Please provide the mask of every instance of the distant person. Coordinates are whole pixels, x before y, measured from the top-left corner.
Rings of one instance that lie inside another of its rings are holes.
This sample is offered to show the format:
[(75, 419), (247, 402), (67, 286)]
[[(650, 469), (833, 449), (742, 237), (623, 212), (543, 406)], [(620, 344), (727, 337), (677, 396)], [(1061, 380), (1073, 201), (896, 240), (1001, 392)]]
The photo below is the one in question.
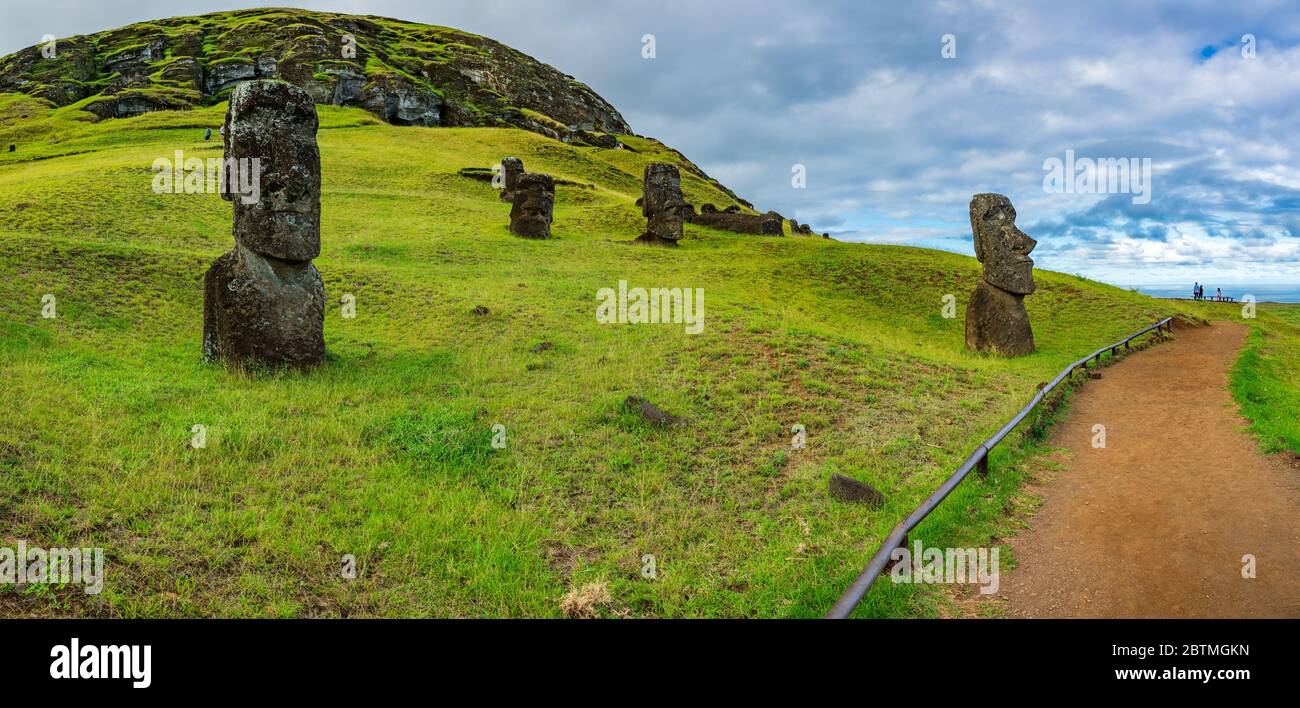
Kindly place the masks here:
[(204, 138), (205, 141), (210, 141), (212, 133), (210, 127), (205, 129)]
[(1194, 283), (1193, 294), (1193, 300), (1199, 299), (1200, 293), (1200, 287), (1199, 283)]
[(1221, 288), (1216, 288), (1216, 299), (1220, 301), (1222, 301), (1223, 298)]

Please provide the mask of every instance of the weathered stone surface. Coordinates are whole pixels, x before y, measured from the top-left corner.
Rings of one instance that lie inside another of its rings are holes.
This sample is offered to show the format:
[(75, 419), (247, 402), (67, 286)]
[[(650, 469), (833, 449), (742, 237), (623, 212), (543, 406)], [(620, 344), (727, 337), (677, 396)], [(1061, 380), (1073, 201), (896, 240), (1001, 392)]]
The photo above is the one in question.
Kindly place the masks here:
[(684, 207), (685, 203), (680, 186), (680, 174), (676, 165), (661, 163), (647, 164), (644, 175), (644, 193), (642, 210), (647, 219), (647, 231), (636, 241), (653, 245), (676, 246), (678, 241), (682, 238), (685, 218)]
[(982, 280), (973, 293), (967, 311), (965, 331), (966, 345), (970, 350), (994, 353), (1006, 356), (1021, 356), (1035, 351), (1035, 343), (1027, 312), (1023, 302), (1025, 295), (1034, 293), (1035, 287), (1032, 275), (1033, 261), (1028, 256), (1037, 242), (1015, 226), (1016, 212), (1007, 196), (983, 192), (972, 197), (969, 210), (977, 259), (983, 264)]
[(1010, 357), (1026, 355), (1035, 351), (1035, 343), (1028, 316), (1023, 301), (1025, 296), (1004, 291), (982, 280), (974, 291), (968, 306), (965, 327), (966, 346), (973, 351), (987, 352)]
[(524, 167), (522, 160), (516, 157), (507, 157), (501, 160), (501, 167), (502, 189), (500, 193), (500, 199), (505, 202), (513, 202), (513, 194), (519, 177), (526, 173)]
[(234, 202), (234, 234), (237, 242), (259, 254), (288, 261), (309, 261), (320, 254), (320, 160), (316, 137), (318, 122), (314, 103), (305, 91), (285, 82), (259, 80), (241, 84), (232, 95), (226, 117), (224, 141), (226, 158), (258, 159), (260, 166), (260, 197), (252, 204), (227, 190), (222, 196)]
[(778, 213), (774, 211), (770, 211), (760, 216), (760, 233), (763, 235), (768, 235), (783, 236), (783, 230), (784, 218)]
[(716, 206), (711, 203), (704, 203), (700, 208), (700, 214), (711, 214), (720, 213)]
[(324, 296), (321, 276), (311, 262), (294, 263), (263, 257), (239, 245), (215, 261), (205, 276), (203, 353), (206, 360), (237, 364), (256, 364), (304, 368), (320, 362), (324, 356)]
[(550, 229), (553, 218), (554, 196), (554, 181), (549, 175), (534, 173), (527, 173), (519, 176), (515, 184), (510, 220), (510, 229), (512, 233), (525, 238), (538, 239), (550, 238)]
[(841, 501), (864, 504), (872, 508), (879, 508), (885, 501), (883, 494), (871, 486), (867, 484), (837, 473), (831, 476), (828, 483), (829, 490), (832, 496)]
[(257, 81), (240, 84), (232, 94), (225, 121), (226, 158), (257, 159), (261, 169), (252, 171), (261, 192), (247, 204), (242, 194), (223, 194), (233, 201), (235, 247), (218, 259), (205, 275), (203, 354), (205, 359), (235, 365), (309, 367), (324, 360), (324, 295), (322, 278), (310, 260), (320, 251), (320, 163), (316, 139), (317, 119), (314, 103), (304, 90), (280, 81)]
[(969, 212), (974, 237), (976, 257), (983, 265), (983, 276), (985, 281), (1008, 292), (1024, 295), (1033, 294), (1035, 287), (1032, 276), (1033, 260), (1028, 257), (1037, 242), (1019, 229), (1015, 223), (1017, 213), (1009, 199), (1005, 195), (984, 193), (975, 195), (971, 200)]
[(773, 212), (761, 215), (713, 211), (692, 216), (691, 223), (732, 232), (757, 235), (783, 235), (782, 228), (783, 220), (778, 216), (773, 216)]

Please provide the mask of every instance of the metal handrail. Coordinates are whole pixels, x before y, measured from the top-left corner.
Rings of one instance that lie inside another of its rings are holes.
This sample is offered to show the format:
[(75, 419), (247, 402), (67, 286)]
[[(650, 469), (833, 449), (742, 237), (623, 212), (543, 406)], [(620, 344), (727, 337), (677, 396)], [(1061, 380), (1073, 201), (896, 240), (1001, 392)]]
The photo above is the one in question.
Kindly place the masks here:
[(1087, 369), (1088, 362), (1095, 360), (1099, 362), (1103, 353), (1110, 351), (1113, 358), (1121, 345), (1127, 349), (1133, 340), (1152, 331), (1168, 327), (1169, 333), (1173, 333), (1173, 317), (1166, 318), (1118, 342), (1101, 348), (1066, 367), (1048, 384), (1040, 389), (1020, 412), (990, 438), (978, 446), (975, 450), (942, 485), (891, 531), (862, 572), (836, 602), (826, 615), (826, 619), (845, 619), (856, 608), (888, 563), (894, 550), (906, 544), (907, 536), (964, 480), (972, 469), (979, 469), (981, 474), (988, 474), (988, 456), (991, 450), (1006, 438), (1039, 404), (1049, 393), (1080, 368)]

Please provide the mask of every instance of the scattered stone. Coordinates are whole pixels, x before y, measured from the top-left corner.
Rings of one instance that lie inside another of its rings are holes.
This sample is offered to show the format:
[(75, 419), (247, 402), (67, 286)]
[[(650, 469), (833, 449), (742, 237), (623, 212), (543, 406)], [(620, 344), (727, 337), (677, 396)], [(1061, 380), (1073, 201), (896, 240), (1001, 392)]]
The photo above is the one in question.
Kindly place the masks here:
[(830, 239), (831, 237), (829, 233), (823, 233), (823, 236), (821, 236), (825, 239)]
[(831, 475), (828, 483), (830, 494), (840, 501), (863, 504), (871, 508), (878, 508), (882, 506), (885, 500), (883, 494), (868, 484), (837, 473)]
[(642, 207), (643, 214), (647, 219), (647, 230), (636, 241), (654, 245), (675, 247), (683, 237), (685, 201), (680, 188), (680, 174), (676, 165), (661, 163), (647, 164), (644, 175), (644, 199)]
[(733, 214), (741, 214), (741, 208), (737, 205), (730, 205), (723, 210), (724, 213)]
[(501, 171), (503, 187), (499, 196), (501, 201), (513, 204), (513, 195), (519, 179), (525, 172), (522, 160), (515, 157), (506, 157), (501, 162)]
[(324, 360), (324, 296), (322, 278), (311, 261), (320, 251), (320, 162), (316, 136), (318, 120), (312, 98), (304, 91), (283, 81), (259, 80), (240, 84), (231, 95), (225, 123), (225, 157), (259, 159), (260, 199), (246, 204), (240, 195), (222, 194), (233, 201), (235, 248), (215, 261), (205, 276), (203, 353), (206, 360), (236, 365), (251, 364), (308, 368)]
[(731, 232), (758, 235), (770, 235), (779, 236), (783, 235), (782, 228), (783, 220), (773, 212), (761, 215), (725, 212), (716, 212), (702, 213), (693, 217), (691, 223)]
[(718, 213), (717, 207), (711, 203), (704, 203), (700, 208), (699, 212), (702, 214), (713, 214)]
[(7, 151), (11, 153), (16, 151), (16, 145), (14, 144), (10, 144)]
[(685, 422), (682, 418), (668, 414), (646, 399), (638, 396), (629, 396), (624, 402), (624, 408), (636, 414), (648, 423), (660, 427), (671, 427), (681, 425)]
[(553, 179), (548, 175), (537, 173), (528, 173), (519, 176), (514, 186), (510, 223), (511, 232), (521, 237), (533, 239), (548, 239), (551, 235), (550, 231), (553, 217), (555, 187)]
[(488, 168), (474, 167), (467, 167), (459, 169), (459, 175), (463, 177), (483, 182), (491, 183), (495, 176), (493, 170)]
[(1037, 242), (1015, 226), (1016, 211), (1008, 198), (1002, 194), (975, 194), (970, 204), (970, 216), (977, 258), (983, 265), (982, 279), (972, 295), (967, 311), (965, 334), (967, 348), (974, 351), (989, 352), (1010, 357), (1021, 356), (1035, 351), (1035, 342), (1023, 299), (1035, 290), (1032, 274), (1033, 261), (1028, 256)]
[(531, 348), (532, 353), (540, 353), (551, 350), (555, 347), (550, 341), (545, 341), (538, 344)]
[(476, 316), (486, 316), (490, 314), (490, 310), (486, 307), (481, 305), (477, 305), (470, 313)]

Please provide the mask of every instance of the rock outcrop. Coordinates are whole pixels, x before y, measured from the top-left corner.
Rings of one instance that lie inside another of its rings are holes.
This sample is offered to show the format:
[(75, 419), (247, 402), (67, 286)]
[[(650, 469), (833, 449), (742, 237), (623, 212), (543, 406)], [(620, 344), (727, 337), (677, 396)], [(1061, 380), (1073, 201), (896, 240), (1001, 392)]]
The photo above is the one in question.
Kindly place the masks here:
[(967, 311), (965, 326), (966, 345), (968, 349), (1013, 357), (1032, 353), (1035, 349), (1035, 342), (1023, 298), (1036, 290), (1032, 275), (1033, 261), (1029, 257), (1037, 242), (1015, 226), (1017, 214), (1009, 199), (1005, 195), (987, 193), (974, 195), (969, 210), (977, 259), (983, 264), (982, 278), (972, 295)]
[(536, 239), (550, 239), (550, 230), (553, 219), (554, 196), (555, 190), (554, 182), (549, 175), (537, 173), (527, 173), (518, 176), (512, 194), (512, 207), (510, 215), (510, 229), (512, 233), (525, 238)]
[(638, 238), (638, 242), (654, 245), (675, 247), (683, 237), (685, 216), (685, 202), (680, 185), (680, 174), (677, 165), (662, 163), (653, 163), (646, 166), (644, 173), (642, 211), (647, 220), (647, 230)]
[(747, 214), (728, 211), (720, 212), (715, 209), (713, 211), (700, 213), (689, 218), (690, 223), (706, 226), (717, 229), (746, 234), (779, 236), (783, 235), (783, 218), (774, 212), (769, 212), (765, 214)]
[(0, 59), (0, 92), (14, 91), (44, 98), (61, 107), (92, 97), (85, 109), (102, 118), (127, 117), (150, 111), (191, 108), (225, 100), (234, 87), (249, 80), (278, 78), (304, 89), (316, 103), (359, 106), (392, 124), (431, 126), (512, 126), (579, 144), (616, 148), (622, 146), (616, 137), (633, 131), (613, 106), (574, 78), (491, 39), (451, 29), (373, 17), (275, 8), (233, 11), (158, 20), (91, 35), (57, 40), (55, 59), (42, 56), (40, 44)]
[(225, 122), (225, 156), (238, 170), (250, 170), (243, 178), (257, 180), (256, 199), (233, 193), (229, 186), (238, 181), (228, 168), (223, 196), (233, 202), (235, 247), (216, 261), (205, 276), (203, 355), (206, 359), (236, 366), (251, 365), (304, 368), (320, 363), (324, 357), (324, 296), (322, 279), (311, 261), (320, 253), (320, 160), (316, 137), (318, 122), (314, 104), (307, 92), (281, 81), (255, 81), (241, 84), (232, 95)]

